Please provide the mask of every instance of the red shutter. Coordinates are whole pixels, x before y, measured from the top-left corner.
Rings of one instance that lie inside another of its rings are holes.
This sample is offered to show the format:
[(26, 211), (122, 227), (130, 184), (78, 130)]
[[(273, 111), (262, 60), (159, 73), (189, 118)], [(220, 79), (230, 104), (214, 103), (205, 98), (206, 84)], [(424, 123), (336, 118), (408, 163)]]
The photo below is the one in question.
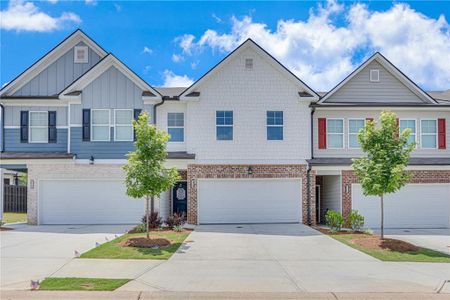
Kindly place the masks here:
[(326, 149), (326, 118), (319, 118), (318, 121), (318, 137), (319, 149)]
[(443, 119), (438, 119), (438, 148), (441, 149), (446, 149), (446, 120), (442, 118)]

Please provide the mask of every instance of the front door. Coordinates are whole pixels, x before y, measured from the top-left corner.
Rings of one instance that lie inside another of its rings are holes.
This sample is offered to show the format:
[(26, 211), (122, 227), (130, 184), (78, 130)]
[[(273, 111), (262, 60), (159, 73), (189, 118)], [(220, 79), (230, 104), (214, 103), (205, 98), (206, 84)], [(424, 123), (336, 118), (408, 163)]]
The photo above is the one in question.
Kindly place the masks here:
[(186, 216), (187, 210), (187, 182), (177, 182), (173, 188), (172, 196), (173, 202), (173, 213), (177, 213), (180, 214), (184, 213)]

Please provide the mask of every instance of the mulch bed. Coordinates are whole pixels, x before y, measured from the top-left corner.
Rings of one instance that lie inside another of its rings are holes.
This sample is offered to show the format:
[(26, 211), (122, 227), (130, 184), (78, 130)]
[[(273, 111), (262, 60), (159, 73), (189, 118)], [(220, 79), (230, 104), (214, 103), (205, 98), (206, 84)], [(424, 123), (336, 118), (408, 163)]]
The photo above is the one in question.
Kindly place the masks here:
[(4, 227), (0, 227), (0, 231), (6, 231), (15, 230), (12, 228)]
[(359, 231), (353, 232), (347, 231), (331, 232), (329, 229), (325, 228), (321, 228), (317, 227), (313, 229), (315, 229), (321, 232), (322, 233), (329, 235), (346, 235), (350, 234), (359, 235), (367, 235), (366, 233)]
[(352, 243), (368, 249), (375, 250), (388, 250), (398, 252), (415, 252), (421, 249), (416, 246), (406, 242), (399, 240), (393, 239), (389, 239), (385, 238), (383, 241), (379, 236), (368, 236), (364, 238), (360, 238), (352, 239), (351, 242)]
[(144, 248), (165, 247), (171, 245), (171, 241), (167, 239), (158, 237), (151, 237), (148, 239), (145, 237), (133, 237), (128, 239), (121, 242), (120, 245), (123, 247), (135, 247)]

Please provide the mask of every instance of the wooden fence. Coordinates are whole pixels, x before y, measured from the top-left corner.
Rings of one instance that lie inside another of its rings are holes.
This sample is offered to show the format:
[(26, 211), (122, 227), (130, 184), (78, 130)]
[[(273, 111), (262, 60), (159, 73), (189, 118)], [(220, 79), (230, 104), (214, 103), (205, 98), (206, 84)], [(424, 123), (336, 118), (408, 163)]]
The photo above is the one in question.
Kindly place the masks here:
[(27, 213), (27, 186), (5, 185), (4, 188), (4, 212)]

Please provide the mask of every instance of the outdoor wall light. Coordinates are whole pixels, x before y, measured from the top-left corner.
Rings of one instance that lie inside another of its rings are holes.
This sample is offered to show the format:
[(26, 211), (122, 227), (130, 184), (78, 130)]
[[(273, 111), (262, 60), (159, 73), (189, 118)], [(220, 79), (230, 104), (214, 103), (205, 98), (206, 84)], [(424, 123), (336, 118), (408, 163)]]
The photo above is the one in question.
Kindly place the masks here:
[(89, 160), (89, 164), (92, 165), (94, 164), (94, 158), (92, 155)]
[(345, 192), (348, 193), (349, 193), (350, 188), (348, 184), (346, 185), (345, 186)]
[(249, 166), (247, 171), (248, 175), (252, 175), (253, 174), (253, 170), (251, 166)]

